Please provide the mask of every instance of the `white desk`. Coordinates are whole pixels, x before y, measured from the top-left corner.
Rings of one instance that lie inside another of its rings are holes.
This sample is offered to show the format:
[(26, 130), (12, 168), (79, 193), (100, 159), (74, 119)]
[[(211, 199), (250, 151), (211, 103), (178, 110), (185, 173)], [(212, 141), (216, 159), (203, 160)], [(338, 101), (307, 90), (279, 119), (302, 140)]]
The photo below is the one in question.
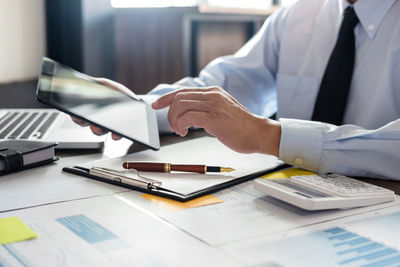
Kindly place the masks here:
[[(272, 263), (260, 253), (260, 245), (277, 236), (281, 238), (288, 233), (312, 224), (316, 221), (323, 225), (330, 221), (332, 226), (353, 216), (357, 219), (385, 212), (378, 209), (386, 205), (343, 211), (306, 212), (267, 197), (253, 190), (250, 183), (244, 184), (213, 194), (225, 201), (223, 203), (191, 209), (172, 211), (146, 200), (137, 192), (85, 178), (61, 172), (62, 167), (86, 161), (90, 161), (112, 156), (119, 156), (127, 152), (130, 142), (124, 141), (116, 142), (110, 141), (103, 153), (80, 155), (73, 153), (61, 153), (63, 157), (57, 163), (5, 176), (0, 177), (0, 217), (16, 216), (38, 233), (38, 238), (29, 241), (0, 246), (0, 266), (109, 266), (246, 266)], [(398, 200), (389, 210), (396, 212), (400, 209)], [(170, 137), (163, 140), (163, 144), (170, 143), (178, 137)], [(191, 135), (196, 138), (197, 132)], [(310, 230), (301, 230), (306, 233)]]

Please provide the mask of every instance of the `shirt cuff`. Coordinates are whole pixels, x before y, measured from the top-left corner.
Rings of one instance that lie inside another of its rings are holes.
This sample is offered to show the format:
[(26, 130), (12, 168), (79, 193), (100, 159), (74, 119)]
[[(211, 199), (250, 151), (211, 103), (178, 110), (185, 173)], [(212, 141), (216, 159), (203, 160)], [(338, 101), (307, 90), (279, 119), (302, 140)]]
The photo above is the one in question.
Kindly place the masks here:
[[(171, 133), (167, 116), (169, 108), (168, 107), (160, 110), (156, 110), (156, 114), (158, 127), (159, 133)], [(140, 95), (140, 99), (141, 98), (147, 103), (150, 105), (160, 97), (162, 95), (156, 95), (152, 94), (154, 95)]]
[(323, 124), (319, 122), (290, 119), (280, 119), (281, 125), (281, 138), (279, 151), (280, 159), (287, 163), (297, 167), (317, 172), (320, 170), (321, 159), (322, 155), (324, 131), (323, 130)]

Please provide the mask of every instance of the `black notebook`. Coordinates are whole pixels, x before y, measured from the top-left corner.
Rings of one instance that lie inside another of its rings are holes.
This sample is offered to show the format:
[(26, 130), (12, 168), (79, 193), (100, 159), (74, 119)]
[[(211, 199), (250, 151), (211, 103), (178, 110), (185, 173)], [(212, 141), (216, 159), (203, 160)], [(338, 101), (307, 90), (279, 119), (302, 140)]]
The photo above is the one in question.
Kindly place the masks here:
[(0, 175), (9, 173), (44, 164), (49, 163), (57, 159), (55, 156), (54, 147), (58, 144), (53, 142), (48, 142), (25, 140), (5, 140), (0, 142)]

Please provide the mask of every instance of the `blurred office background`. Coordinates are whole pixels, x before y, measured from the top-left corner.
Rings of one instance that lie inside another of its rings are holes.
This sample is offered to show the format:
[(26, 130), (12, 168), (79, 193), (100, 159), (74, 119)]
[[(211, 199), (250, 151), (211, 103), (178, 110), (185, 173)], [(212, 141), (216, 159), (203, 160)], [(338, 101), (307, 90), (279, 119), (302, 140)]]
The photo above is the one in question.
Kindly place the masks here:
[(150, 0), (143, 1), (134, 0), (0, 0), (0, 85), (27, 82), (33, 86), (38, 74), (41, 57), (48, 56), (87, 74), (116, 80), (124, 84), (137, 93), (146, 93), (159, 83), (172, 83), (185, 76), (195, 76), (208, 62), (217, 57), (234, 53), (260, 28), (265, 19), (281, 5), (289, 4), (295, 0), (238, 0), (234, 1), (222, 0)]

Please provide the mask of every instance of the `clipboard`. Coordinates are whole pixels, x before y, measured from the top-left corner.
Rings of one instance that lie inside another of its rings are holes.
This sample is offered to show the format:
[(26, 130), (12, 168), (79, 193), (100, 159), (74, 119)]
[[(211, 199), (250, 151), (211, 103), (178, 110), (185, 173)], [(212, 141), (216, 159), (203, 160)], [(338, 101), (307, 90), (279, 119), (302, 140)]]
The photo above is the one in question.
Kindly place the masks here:
[[(70, 167), (65, 167), (63, 171), (83, 176), (100, 181), (147, 193), (172, 199), (183, 202), (212, 193), (284, 168), (289, 167), (274, 156), (259, 154), (242, 154), (231, 150), (221, 143), (216, 138), (210, 137), (202, 137), (196, 139), (185, 141), (175, 144), (164, 146), (158, 151), (144, 151), (120, 157), (97, 161), (80, 164)], [(207, 174), (187, 173), (170, 173), (138, 172), (135, 170), (123, 170), (122, 163), (126, 161), (171, 162), (178, 164), (197, 164), (227, 166), (232, 167), (237, 171), (230, 173)]]

